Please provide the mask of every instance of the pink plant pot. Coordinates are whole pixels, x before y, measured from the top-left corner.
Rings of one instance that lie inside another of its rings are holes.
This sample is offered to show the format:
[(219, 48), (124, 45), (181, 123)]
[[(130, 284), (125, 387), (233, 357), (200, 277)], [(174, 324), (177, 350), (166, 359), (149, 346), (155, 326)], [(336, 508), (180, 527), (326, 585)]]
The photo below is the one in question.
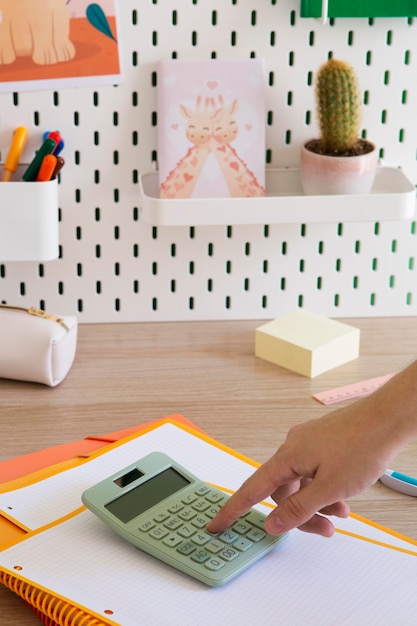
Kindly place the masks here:
[(367, 154), (355, 156), (328, 156), (314, 153), (308, 150), (303, 146), (301, 152), (300, 166), (301, 182), (304, 193), (308, 195), (351, 194), (366, 194), (370, 192), (374, 181), (378, 159), (378, 152), (376, 148)]

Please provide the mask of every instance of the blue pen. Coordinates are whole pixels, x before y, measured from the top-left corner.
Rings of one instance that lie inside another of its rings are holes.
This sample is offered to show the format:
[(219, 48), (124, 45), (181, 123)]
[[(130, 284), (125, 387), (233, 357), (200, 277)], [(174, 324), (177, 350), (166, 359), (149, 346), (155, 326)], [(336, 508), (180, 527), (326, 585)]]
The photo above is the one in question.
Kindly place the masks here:
[(387, 469), (384, 474), (380, 477), (380, 481), (384, 484), (390, 488), (394, 490), (408, 495), (417, 497), (417, 479), (402, 473)]

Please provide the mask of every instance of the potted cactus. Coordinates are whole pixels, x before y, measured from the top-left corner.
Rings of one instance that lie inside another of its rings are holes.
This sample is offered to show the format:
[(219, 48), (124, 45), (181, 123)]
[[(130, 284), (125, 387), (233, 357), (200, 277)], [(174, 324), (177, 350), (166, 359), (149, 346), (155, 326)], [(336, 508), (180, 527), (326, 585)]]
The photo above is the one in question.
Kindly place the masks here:
[(359, 136), (361, 116), (361, 96), (356, 75), (352, 67), (346, 62), (330, 58), (317, 72), (315, 91), (318, 119), (321, 134), (320, 138), (307, 141), (302, 148), (300, 168), (302, 186), (305, 194), (313, 195), (322, 194), (361, 194), (369, 192), (374, 180), (378, 157), (375, 145)]

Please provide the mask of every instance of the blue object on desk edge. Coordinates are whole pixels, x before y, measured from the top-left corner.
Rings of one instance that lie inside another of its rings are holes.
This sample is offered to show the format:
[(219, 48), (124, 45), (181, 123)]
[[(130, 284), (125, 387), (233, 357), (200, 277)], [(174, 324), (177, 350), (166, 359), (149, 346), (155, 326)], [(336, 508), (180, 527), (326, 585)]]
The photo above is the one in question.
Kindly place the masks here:
[(407, 475), (388, 469), (387, 469), (384, 474), (380, 477), (380, 481), (385, 485), (390, 488), (401, 493), (412, 496), (417, 497), (417, 479)]

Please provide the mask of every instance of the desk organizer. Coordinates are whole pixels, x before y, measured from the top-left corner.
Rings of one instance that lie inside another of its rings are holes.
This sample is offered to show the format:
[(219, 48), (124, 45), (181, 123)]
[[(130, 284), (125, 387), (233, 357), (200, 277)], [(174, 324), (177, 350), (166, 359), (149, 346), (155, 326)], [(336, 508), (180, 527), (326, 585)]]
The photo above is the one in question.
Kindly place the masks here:
[(25, 182), (20, 179), (27, 166), (19, 166), (13, 181), (0, 183), (0, 261), (44, 261), (56, 259), (59, 253), (58, 220), (58, 188), (57, 179), (46, 182)]
[(155, 226), (184, 225), (194, 226), (201, 225), (220, 225), (296, 223), (393, 221), (410, 219), (415, 215), (416, 189), (400, 169), (392, 167), (378, 167), (373, 187), (370, 193), (365, 195), (340, 195), (308, 196), (304, 195), (301, 186), (299, 169), (292, 168), (274, 169), (268, 170), (266, 176), (266, 196), (261, 198), (222, 198), (160, 199), (158, 188), (158, 173), (148, 173), (140, 176), (141, 216), (143, 220)]

